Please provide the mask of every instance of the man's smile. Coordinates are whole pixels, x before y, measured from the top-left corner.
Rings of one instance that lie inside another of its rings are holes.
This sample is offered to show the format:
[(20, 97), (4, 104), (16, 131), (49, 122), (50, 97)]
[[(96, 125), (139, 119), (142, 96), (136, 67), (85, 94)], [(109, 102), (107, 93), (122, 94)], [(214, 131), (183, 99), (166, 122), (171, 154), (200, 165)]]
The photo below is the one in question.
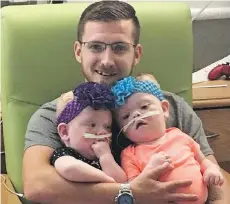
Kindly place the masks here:
[(102, 76), (106, 76), (106, 77), (110, 76), (114, 76), (117, 74), (115, 73), (109, 73), (98, 70), (95, 70), (95, 72)]

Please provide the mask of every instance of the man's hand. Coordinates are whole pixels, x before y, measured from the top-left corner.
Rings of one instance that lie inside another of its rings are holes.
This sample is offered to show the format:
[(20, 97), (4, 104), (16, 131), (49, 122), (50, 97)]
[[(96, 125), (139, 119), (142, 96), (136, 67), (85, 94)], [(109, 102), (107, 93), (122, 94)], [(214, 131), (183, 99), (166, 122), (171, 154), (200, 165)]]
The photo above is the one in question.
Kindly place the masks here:
[(145, 171), (143, 171), (140, 175), (130, 182), (131, 188), (133, 192), (137, 204), (143, 203), (147, 204), (158, 203), (156, 204), (161, 204), (170, 202), (187, 201), (195, 201), (199, 198), (198, 197), (197, 195), (178, 193), (174, 193), (178, 188), (191, 186), (192, 182), (193, 181), (187, 180), (176, 181), (166, 182), (162, 182), (156, 181), (156, 179), (170, 168), (168, 162), (165, 163), (155, 168), (149, 169)]
[(203, 179), (206, 185), (219, 185), (221, 186), (223, 184), (224, 180), (222, 173), (220, 171), (219, 167), (214, 164), (212, 165), (214, 166), (211, 166), (205, 170), (203, 175)]
[(99, 141), (98, 141), (93, 144), (92, 143), (92, 148), (94, 152), (98, 159), (99, 159), (103, 156), (109, 153), (110, 154), (111, 154), (111, 150), (109, 144), (107, 140), (101, 140)]

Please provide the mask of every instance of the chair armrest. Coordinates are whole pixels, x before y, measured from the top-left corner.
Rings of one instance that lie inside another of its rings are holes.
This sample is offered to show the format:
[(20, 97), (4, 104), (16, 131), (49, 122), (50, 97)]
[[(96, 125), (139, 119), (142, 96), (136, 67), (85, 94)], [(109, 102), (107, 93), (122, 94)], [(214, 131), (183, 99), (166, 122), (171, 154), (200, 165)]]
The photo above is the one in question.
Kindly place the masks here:
[[(1, 203), (8, 204), (22, 204), (22, 203), (19, 198), (15, 195), (11, 193), (5, 188), (4, 184), (4, 180), (1, 176)], [(13, 185), (12, 184), (7, 174), (2, 174), (5, 178), (5, 182), (7, 186), (10, 190), (14, 191)]]

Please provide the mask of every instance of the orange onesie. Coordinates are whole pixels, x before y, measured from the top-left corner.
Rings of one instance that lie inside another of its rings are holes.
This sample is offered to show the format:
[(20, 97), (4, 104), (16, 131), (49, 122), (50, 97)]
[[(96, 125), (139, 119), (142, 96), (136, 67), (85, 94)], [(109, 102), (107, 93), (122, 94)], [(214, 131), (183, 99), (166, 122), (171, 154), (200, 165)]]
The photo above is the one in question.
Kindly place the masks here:
[[(171, 181), (176, 180), (189, 179), (193, 181), (192, 185), (188, 187), (182, 188), (176, 192), (186, 193), (197, 194), (200, 200), (191, 203), (196, 204), (204, 204), (208, 196), (207, 187), (204, 183), (202, 175), (200, 169), (200, 164), (196, 161), (194, 156), (197, 154), (197, 146), (199, 150), (199, 145), (189, 136), (180, 130), (176, 128), (170, 128), (166, 130), (166, 138), (161, 144), (153, 145), (131, 145), (126, 148), (122, 151), (121, 158), (121, 163), (122, 167), (126, 173), (129, 180), (139, 175), (143, 170), (154, 153), (158, 153), (162, 151), (166, 152), (171, 158), (174, 166), (173, 170), (161, 176), (158, 180), (161, 181)], [(187, 202), (188, 204), (192, 202)], [(185, 204), (186, 202), (182, 202)]]

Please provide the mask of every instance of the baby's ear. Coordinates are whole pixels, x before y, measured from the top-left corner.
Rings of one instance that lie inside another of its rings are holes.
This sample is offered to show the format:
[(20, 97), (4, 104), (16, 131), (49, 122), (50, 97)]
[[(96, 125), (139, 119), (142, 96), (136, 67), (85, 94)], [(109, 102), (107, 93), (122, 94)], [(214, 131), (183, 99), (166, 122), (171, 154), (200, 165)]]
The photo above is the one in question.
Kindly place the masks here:
[(167, 119), (169, 116), (169, 102), (166, 100), (162, 100), (161, 103), (162, 108), (165, 119)]
[(67, 144), (68, 144), (70, 139), (68, 133), (68, 128), (67, 124), (63, 123), (60, 123), (57, 128), (58, 130), (59, 135), (62, 141), (68, 146)]

